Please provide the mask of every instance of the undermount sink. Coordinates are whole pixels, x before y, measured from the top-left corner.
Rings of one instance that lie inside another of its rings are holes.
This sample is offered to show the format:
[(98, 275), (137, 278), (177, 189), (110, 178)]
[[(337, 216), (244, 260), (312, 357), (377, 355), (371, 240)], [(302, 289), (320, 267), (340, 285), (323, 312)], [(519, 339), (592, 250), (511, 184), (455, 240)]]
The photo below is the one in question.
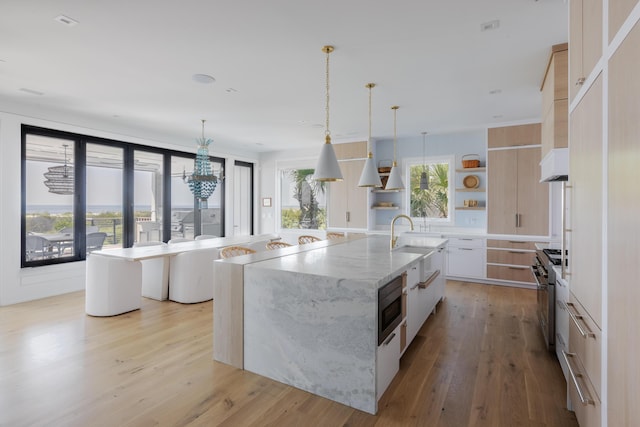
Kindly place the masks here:
[(433, 251), (433, 248), (426, 247), (412, 246), (400, 246), (393, 249), (394, 252), (417, 253), (415, 254), (427, 254)]

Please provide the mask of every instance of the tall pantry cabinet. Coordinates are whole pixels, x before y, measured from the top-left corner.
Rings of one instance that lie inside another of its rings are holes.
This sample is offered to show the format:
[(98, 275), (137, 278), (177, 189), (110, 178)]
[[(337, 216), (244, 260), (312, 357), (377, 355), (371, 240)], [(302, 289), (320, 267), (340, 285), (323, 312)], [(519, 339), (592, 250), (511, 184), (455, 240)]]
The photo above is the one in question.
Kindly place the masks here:
[(549, 226), (549, 207), (548, 184), (540, 183), (541, 137), (541, 124), (532, 124), (488, 129), (488, 153), (487, 168), (489, 192), (487, 206), (488, 234), (529, 235), (547, 236)]
[(573, 306), (568, 308), (573, 315), (569, 341), (569, 355), (574, 376), (567, 385), (580, 426), (635, 426), (640, 418), (640, 405), (636, 402), (640, 391), (640, 365), (637, 360), (640, 349), (640, 288), (637, 283), (640, 272), (640, 222), (637, 218), (640, 211), (638, 184), (640, 180), (640, 22), (640, 5), (637, 0), (571, 0), (569, 52), (570, 76), (570, 132), (569, 136), (570, 164), (568, 196), (570, 200), (569, 255), (569, 281)]
[(368, 188), (358, 187), (359, 178), (362, 172), (367, 154), (367, 142), (353, 142), (355, 143), (333, 144), (343, 177), (343, 181), (331, 182), (328, 190), (327, 223), (328, 227), (334, 229), (367, 229), (368, 207), (367, 199), (368, 195)]

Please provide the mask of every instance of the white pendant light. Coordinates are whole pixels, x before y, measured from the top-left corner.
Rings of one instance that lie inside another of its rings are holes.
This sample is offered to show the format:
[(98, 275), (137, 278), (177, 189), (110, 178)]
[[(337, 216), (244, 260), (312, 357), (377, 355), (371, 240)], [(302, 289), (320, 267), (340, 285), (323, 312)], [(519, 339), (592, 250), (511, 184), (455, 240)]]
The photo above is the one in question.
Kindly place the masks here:
[(402, 181), (400, 169), (397, 165), (396, 156), (397, 134), (396, 130), (397, 126), (397, 114), (398, 106), (392, 106), (391, 108), (394, 112), (394, 158), (391, 171), (386, 185), (385, 189), (390, 190), (400, 190), (405, 188)]
[(325, 143), (321, 150), (317, 165), (314, 172), (314, 179), (318, 181), (332, 182), (337, 181), (342, 181), (343, 177), (331, 142), (329, 126), (329, 54), (334, 51), (334, 46), (323, 46), (322, 51), (326, 53), (326, 116)]
[(422, 132), (423, 138), (423, 170), (421, 174), (420, 181), (420, 190), (429, 190), (429, 165), (426, 164), (425, 149), (427, 132)]
[(371, 148), (371, 139), (372, 118), (371, 120), (372, 112), (371, 103), (372, 95), (372, 89), (376, 85), (373, 83), (368, 83), (365, 87), (369, 89), (369, 119), (368, 154), (358, 185), (360, 187), (376, 187), (380, 188), (383, 186), (374, 161)]

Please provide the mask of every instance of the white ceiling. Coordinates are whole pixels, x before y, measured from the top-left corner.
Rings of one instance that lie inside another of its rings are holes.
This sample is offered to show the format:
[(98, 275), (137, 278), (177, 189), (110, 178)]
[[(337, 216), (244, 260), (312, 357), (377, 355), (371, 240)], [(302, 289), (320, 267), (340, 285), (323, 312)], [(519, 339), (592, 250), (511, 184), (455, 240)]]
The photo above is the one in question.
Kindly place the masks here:
[[(331, 58), (331, 131), (334, 142), (366, 138), (368, 130), (368, 81), (378, 84), (373, 90), (373, 139), (393, 138), (393, 104), (401, 106), (397, 113), (398, 137), (421, 137), (419, 132), (437, 133), (540, 120), (541, 98), (539, 90), (552, 44), (567, 42), (567, 3), (562, 0), (322, 0), (185, 0), (181, 1), (119, 0), (100, 2), (81, 0), (2, 0), (0, 19), (0, 110), (56, 120), (101, 130), (193, 147), (200, 134), (200, 119), (207, 119), (206, 136), (214, 139), (214, 146), (258, 152), (314, 145), (320, 147), (324, 139), (325, 92), (325, 56), (322, 45), (335, 45)], [(212, 84), (198, 84), (191, 79), (195, 73), (209, 74), (217, 80)], [(65, 26), (54, 19), (63, 14), (79, 22), (74, 26)], [(499, 29), (481, 32), (481, 24), (499, 19)]]

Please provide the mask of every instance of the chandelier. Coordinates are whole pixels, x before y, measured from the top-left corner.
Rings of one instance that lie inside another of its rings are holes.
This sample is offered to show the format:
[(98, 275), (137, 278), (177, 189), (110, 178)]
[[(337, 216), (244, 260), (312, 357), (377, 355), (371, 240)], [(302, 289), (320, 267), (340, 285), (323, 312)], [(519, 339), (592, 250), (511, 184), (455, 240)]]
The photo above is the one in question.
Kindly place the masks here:
[(67, 144), (63, 144), (64, 150), (64, 166), (57, 166), (49, 167), (47, 172), (44, 173), (45, 180), (44, 183), (48, 188), (50, 193), (65, 195), (72, 195), (74, 192), (74, 171), (73, 167), (67, 164)]
[(216, 188), (219, 178), (214, 175), (209, 158), (209, 152), (208, 147), (213, 141), (204, 137), (204, 128), (205, 120), (202, 120), (202, 138), (195, 140), (198, 144), (198, 148), (195, 160), (193, 174), (187, 175), (183, 169), (183, 181), (188, 184), (190, 190), (198, 201), (200, 208), (207, 208), (207, 200), (212, 195)]

